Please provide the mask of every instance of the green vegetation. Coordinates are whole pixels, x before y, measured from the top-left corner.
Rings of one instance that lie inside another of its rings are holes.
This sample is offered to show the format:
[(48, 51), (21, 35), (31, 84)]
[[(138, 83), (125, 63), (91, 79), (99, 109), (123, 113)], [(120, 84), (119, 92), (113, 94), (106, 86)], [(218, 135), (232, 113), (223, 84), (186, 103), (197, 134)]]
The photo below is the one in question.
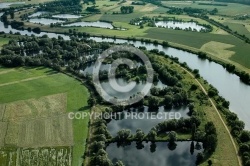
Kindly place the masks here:
[[(121, 6), (132, 5), (129, 2), (121, 3), (114, 1), (108, 1), (107, 4), (103, 1), (95, 1), (95, 8), (99, 10), (98, 14), (85, 14), (84, 9), (93, 6), (93, 3), (83, 4), (83, 9), (82, 15), (85, 17), (80, 20), (93, 21), (103, 20), (111, 22), (115, 27), (128, 29), (124, 31), (105, 29), (103, 29), (91, 27), (75, 27), (76, 31), (89, 33), (91, 34), (98, 35), (124, 37), (139, 37), (163, 40), (182, 46), (186, 46), (200, 50), (201, 50), (204, 45), (212, 41), (227, 44), (235, 46), (227, 50), (234, 52), (231, 56), (221, 56), (217, 57), (217, 55), (210, 52), (211, 57), (221, 61), (233, 64), (242, 70), (249, 72), (249, 68), (250, 64), (248, 56), (245, 52), (249, 52), (249, 46), (241, 41), (228, 34), (220, 28), (215, 26), (212, 26), (214, 30), (210, 33), (206, 34), (202, 33), (182, 32), (178, 30), (174, 30), (165, 28), (164, 29), (145, 26), (133, 26), (128, 24), (132, 19), (139, 18), (143, 16), (150, 16), (173, 17), (187, 21), (192, 19), (196, 21), (200, 24), (212, 25), (205, 21), (191, 16), (183, 15), (170, 15), (166, 13), (169, 9), (174, 9), (173, 7), (185, 8), (185, 12), (202, 11), (205, 9), (208, 11), (215, 11), (215, 6), (209, 5), (200, 5), (197, 3), (183, 1), (179, 2), (171, 1), (163, 1), (162, 4), (168, 7), (166, 8), (160, 7), (153, 5), (154, 1), (145, 1), (146, 5), (134, 5), (134, 12), (129, 14), (113, 14), (113, 12), (119, 13)], [(247, 14), (250, 8), (246, 5), (229, 3), (228, 6), (216, 6), (218, 11), (218, 15), (239, 16)], [(239, 35), (244, 35), (249, 38), (250, 32), (248, 33), (247, 29), (248, 25), (246, 20), (243, 26), (231, 22), (223, 24), (228, 25), (233, 31), (237, 31)], [(69, 28), (56, 27), (52, 28), (48, 26), (40, 26), (41, 30), (67, 33)], [(34, 29), (38, 26), (31, 23), (25, 23), (25, 27), (27, 26), (39, 32), (39, 29)], [(211, 15), (211, 19), (217, 16), (217, 15)], [(192, 42), (189, 41), (190, 37), (192, 37)], [(214, 4), (222, 4), (218, 3), (214, 2)], [(156, 11), (161, 8), (163, 10)], [(190, 19), (186, 20), (188, 16)], [(233, 11), (235, 15), (232, 15)]]
[(81, 12), (82, 10), (82, 8), (80, 4), (80, 0), (63, 0), (59, 1), (54, 1), (43, 4), (42, 3), (39, 7), (39, 10), (44, 11), (52, 12), (67, 13), (75, 13), (77, 14)]
[[(194, 32), (190, 32), (178, 31), (178, 33), (177, 34), (175, 30), (167, 29), (166, 29), (153, 28), (146, 31), (147, 35), (145, 35), (145, 37), (150, 38), (152, 38), (171, 42), (189, 46), (191, 47), (200, 48), (205, 44), (211, 41), (221, 42), (222, 43), (234, 45), (235, 47), (229, 49), (227, 49), (235, 52), (235, 54), (228, 59), (230, 59), (243, 65), (247, 67), (248, 68), (250, 68), (250, 60), (247, 53), (250, 49), (249, 44), (247, 44), (239, 39), (236, 38), (230, 35), (209, 34), (205, 33), (201, 34)], [(193, 38), (192, 42), (190, 42), (190, 38)]]
[[(86, 88), (79, 82), (63, 74), (58, 73), (50, 69), (40, 67), (38, 68), (14, 68), (14, 70), (1, 68), (1, 73), (6, 72), (5, 74), (0, 74), (1, 81), (8, 82), (9, 84), (2, 85), (1, 83), (0, 88), (1, 93), (0, 96), (0, 103), (3, 104), (7, 103), (21, 100), (36, 99), (45, 96), (61, 93), (67, 93), (67, 107), (66, 111), (69, 112), (84, 111), (88, 112), (87, 104), (88, 92)], [(84, 151), (85, 145), (85, 139), (87, 138), (88, 126), (88, 119), (80, 120), (73, 120), (73, 135), (74, 141), (73, 152), (73, 164), (78, 165), (81, 161), (81, 157)], [(22, 80), (28, 78), (30, 79), (22, 82)]]
[(240, 34), (244, 35), (249, 38), (250, 38), (250, 33), (246, 28), (244, 24), (234, 23), (226, 22), (222, 23), (227, 26), (235, 32), (239, 33)]
[(122, 14), (126, 14), (133, 13), (134, 9), (134, 7), (132, 6), (121, 6), (120, 10)]
[[(237, 73), (243, 81), (249, 83), (249, 74), (239, 71), (236, 67), (250, 71), (250, 59), (248, 53), (250, 48), (246, 37), (250, 38), (248, 16), (250, 7), (246, 5), (229, 3), (203, 2), (199, 3), (186, 1), (166, 1), (144, 0), (140, 3), (131, 4), (131, 1), (85, 1), (82, 5), (79, 0), (73, 1), (52, 1), (46, 4), (41, 4), (36, 10), (43, 10), (56, 13), (71, 13), (80, 14), (84, 17), (77, 20), (69, 19), (68, 22), (83, 21), (95, 21), (102, 20), (110, 22), (117, 27), (125, 28), (125, 31), (87, 27), (68, 28), (59, 26), (53, 27), (37, 25), (21, 20), (20, 16), (26, 15), (23, 19), (28, 19), (27, 13), (36, 11), (29, 9), (14, 13), (12, 8), (3, 15), (2, 20), (15, 28), (28, 28), (38, 33), (42, 31), (51, 31), (71, 34), (72, 41), (65, 41), (61, 38), (52, 40), (47, 38), (25, 37), (18, 38), (19, 42), (24, 42), (24, 47), (20, 47), (17, 41), (7, 39), (0, 36), (0, 47), (2, 51), (0, 59), (1, 64), (9, 67), (22, 66), (30, 66), (38, 68), (30, 68), (26, 67), (10, 69), (0, 68), (0, 104), (8, 104), (24, 100), (29, 106), (34, 104), (28, 100), (33, 99), (37, 102), (42, 98), (61, 93), (66, 94), (67, 98), (67, 112), (88, 111), (87, 102), (94, 112), (115, 112), (124, 108), (109, 108), (103, 100), (93, 90), (93, 83), (89, 76), (82, 75), (79, 70), (85, 68), (88, 61), (93, 61), (96, 57), (87, 59), (83, 55), (92, 53), (97, 48), (101, 50), (108, 48), (112, 44), (91, 42), (83, 40), (79, 41), (78, 37), (88, 37), (89, 34), (102, 36), (119, 37), (135, 40), (136, 38), (149, 41), (153, 39), (155, 45), (164, 41), (164, 46), (179, 46), (197, 51), (200, 58), (215, 58), (231, 64), (222, 64), (228, 71)], [(217, 91), (200, 78), (198, 70), (191, 71), (198, 80), (194, 79), (187, 70), (180, 67), (177, 59), (167, 57), (164, 53), (154, 50), (148, 55), (158, 76), (153, 76), (169, 86), (167, 90), (151, 89), (152, 96), (146, 98), (137, 105), (147, 105), (151, 107), (165, 106), (170, 108), (174, 106), (189, 105), (191, 118), (178, 122), (163, 122), (157, 125), (156, 129), (152, 129), (148, 134), (138, 129), (133, 136), (129, 130), (122, 130), (118, 132), (116, 137), (112, 138), (107, 130), (106, 121), (102, 119), (89, 122), (92, 130), (88, 132), (88, 119), (82, 120), (73, 120), (73, 165), (79, 165), (86, 146), (85, 158), (84, 162), (93, 165), (112, 165), (105, 151), (105, 142), (114, 142), (134, 141), (140, 142), (144, 140), (155, 141), (170, 141), (173, 145), (176, 140), (185, 140), (190, 139), (204, 142), (205, 153), (198, 153), (197, 164), (206, 162), (223, 165), (238, 165), (237, 148), (229, 132), (239, 144), (241, 156), (245, 165), (249, 164), (249, 146), (250, 136), (248, 131), (243, 131), (244, 125), (236, 116), (228, 110), (230, 103), (218, 95)], [(152, 22), (160, 18), (171, 18), (197, 22), (211, 27), (211, 33), (202, 33), (161, 28), (157, 28), (148, 24), (137, 26), (129, 24), (132, 19), (140, 19), (144, 16), (148, 16)], [(124, 74), (124, 67), (116, 72), (122, 77), (139, 82), (143, 75), (138, 72), (142, 68), (134, 70), (141, 75), (136, 78), (128, 72)], [(87, 80), (84, 83), (93, 94), (90, 98), (87, 89), (79, 82), (56, 71), (69, 72), (80, 81)], [(40, 66), (52, 67), (54, 71)], [(102, 78), (106, 80), (106, 75), (102, 73)], [(185, 64), (181, 64), (184, 68), (188, 68)], [(199, 12), (200, 16), (192, 15)], [(88, 142), (84, 142), (88, 135)], [(17, 155), (13, 149), (13, 156)], [(123, 165), (118, 161), (116, 165)], [(216, 20), (211, 22), (208, 18)], [(87, 44), (94, 49), (89, 49)], [(28, 56), (23, 56), (25, 51)], [(0, 162), (5, 160), (0, 157)], [(9, 42), (8, 46), (2, 46)], [(209, 54), (202, 53), (201, 50)], [(170, 127), (173, 123), (175, 127)], [(38, 55), (39, 51), (43, 53)], [(224, 122), (227, 122), (227, 127)]]
[(0, 37), (0, 49), (1, 49), (3, 45), (8, 43), (9, 39), (7, 38)]
[[(203, 5), (199, 5), (199, 3), (193, 3), (193, 1), (179, 1), (181, 2), (175, 1), (162, 1), (162, 4), (166, 6), (171, 6), (183, 8), (185, 7), (189, 7), (201, 9), (214, 10), (212, 9), (217, 8), (218, 10), (218, 14), (221, 15), (233, 16), (238, 15), (250, 14), (250, 6), (248, 5), (239, 4), (231, 3), (227, 3), (226, 2), (227, 6), (221, 6)], [(213, 3), (216, 4), (216, 2)], [(220, 4), (222, 3), (217, 3)]]

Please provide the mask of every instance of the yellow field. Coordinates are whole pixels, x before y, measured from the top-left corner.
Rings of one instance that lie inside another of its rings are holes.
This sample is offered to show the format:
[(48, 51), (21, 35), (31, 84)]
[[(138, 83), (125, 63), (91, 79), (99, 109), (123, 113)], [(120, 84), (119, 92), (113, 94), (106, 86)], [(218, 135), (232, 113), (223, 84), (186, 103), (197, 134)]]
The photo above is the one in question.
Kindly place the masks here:
[(214, 29), (211, 33), (215, 34), (224, 35), (229, 35), (228, 32), (225, 31), (219, 28), (215, 28), (217, 29)]
[(248, 25), (245, 25), (246, 29), (250, 32), (250, 24), (246, 24)]
[(205, 44), (201, 47), (201, 50), (214, 55), (215, 56), (219, 57), (220, 58), (227, 59), (231, 57), (231, 56), (235, 54), (235, 52), (234, 51), (226, 50), (235, 46), (233, 45), (228, 44), (212, 41), (210, 42), (209, 42)]
[(6, 104), (0, 106), (1, 129), (1, 132), (6, 134), (1, 134), (1, 139), (0, 145), (10, 146), (27, 147), (31, 148), (34, 147), (64, 146), (73, 146), (73, 139), (72, 122), (67, 116), (66, 110), (67, 104), (67, 99), (66, 94), (57, 94), (53, 95), (44, 97), (37, 99), (32, 99), (19, 101)]

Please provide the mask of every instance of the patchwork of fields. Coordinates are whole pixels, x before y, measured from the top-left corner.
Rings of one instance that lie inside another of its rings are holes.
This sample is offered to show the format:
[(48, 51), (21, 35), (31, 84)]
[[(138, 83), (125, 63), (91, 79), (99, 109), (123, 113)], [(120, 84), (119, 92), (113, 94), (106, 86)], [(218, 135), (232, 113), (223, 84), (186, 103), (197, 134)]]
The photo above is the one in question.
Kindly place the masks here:
[(81, 157), (84, 152), (86, 136), (87, 138), (88, 119), (78, 120), (70, 120), (68, 117), (68, 112), (84, 111), (88, 111), (87, 104), (88, 91), (81, 83), (65, 75), (58, 73), (46, 68), (22, 68), (8, 69), (0, 68), (0, 125), (1, 129), (0, 134), (0, 164), (13, 166), (20, 165), (28, 166), (39, 165), (79, 165), (81, 162)]
[(217, 2), (205, 1), (201, 1), (204, 3), (222, 4), (227, 4), (227, 6), (208, 5), (202, 5), (198, 4), (201, 2), (188, 1), (162, 1), (162, 3), (166, 6), (172, 6), (181, 8), (188, 7), (203, 9), (214, 10), (212, 9), (217, 8), (218, 10), (218, 14), (222, 15), (226, 15), (233, 16), (243, 14), (250, 14), (250, 6), (241, 4), (233, 3), (225, 3)]

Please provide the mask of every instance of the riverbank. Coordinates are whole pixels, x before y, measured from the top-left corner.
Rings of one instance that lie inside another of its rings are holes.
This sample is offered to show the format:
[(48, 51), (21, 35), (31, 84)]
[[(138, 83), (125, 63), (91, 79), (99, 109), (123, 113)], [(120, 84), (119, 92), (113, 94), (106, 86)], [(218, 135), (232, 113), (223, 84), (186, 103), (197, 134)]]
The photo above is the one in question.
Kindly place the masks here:
[[(206, 161), (204, 161), (202, 165), (206, 165), (208, 160), (212, 160), (213, 164), (218, 163), (224, 165), (229, 165), (231, 164), (240, 166), (237, 156), (237, 150), (234, 146), (234, 142), (230, 138), (230, 133), (227, 132), (227, 128), (224, 123), (224, 122), (221, 118), (216, 111), (216, 107), (214, 107), (210, 100), (205, 102), (199, 99), (197, 99), (195, 95), (204, 93), (206, 97), (208, 95), (202, 91), (203, 86), (194, 78), (192, 74), (185, 70), (174, 62), (163, 57), (159, 56), (155, 56), (160, 62), (165, 63), (172, 65), (176, 72), (184, 74), (185, 75), (184, 82), (189, 83), (183, 85), (194, 84), (200, 87), (198, 90), (190, 92), (189, 96), (193, 96), (189, 100), (192, 100), (195, 105), (196, 110), (198, 114), (202, 119), (200, 129), (204, 128), (206, 122), (211, 121), (215, 124), (216, 128), (219, 132), (218, 133), (218, 144), (216, 149), (212, 156), (208, 157)], [(90, 141), (97, 137), (93, 135), (97, 129), (96, 126), (97, 121), (91, 120), (90, 125), (90, 130), (89, 137), (88, 141)], [(177, 140), (182, 141), (186, 141), (191, 139), (190, 134), (177, 133)], [(92, 113), (103, 112), (107, 107), (105, 106), (97, 105), (92, 108)], [(161, 135), (160, 137), (156, 137), (155, 142), (162, 142), (169, 141), (169, 137), (166, 135)], [(85, 164), (89, 164), (87, 163), (91, 160), (86, 156)], [(188, 91), (189, 86), (183, 87)], [(145, 138), (145, 141), (153, 141), (151, 140)], [(227, 155), (225, 155), (224, 151), (227, 151)], [(110, 143), (114, 141), (108, 142)], [(133, 141), (133, 139), (130, 140)]]
[[(215, 114), (214, 116), (216, 116)], [(225, 147), (226, 147), (226, 146), (225, 145)]]

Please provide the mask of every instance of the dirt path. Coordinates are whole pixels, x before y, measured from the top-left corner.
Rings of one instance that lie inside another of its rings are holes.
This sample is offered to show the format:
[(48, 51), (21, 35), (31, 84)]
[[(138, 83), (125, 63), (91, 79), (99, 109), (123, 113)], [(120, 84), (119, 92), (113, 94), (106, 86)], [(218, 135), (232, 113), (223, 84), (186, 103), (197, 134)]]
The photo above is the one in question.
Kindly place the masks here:
[(15, 70), (16, 69), (10, 69), (8, 70), (0, 71), (0, 74), (5, 74)]
[[(216, 111), (216, 113), (217, 113), (227, 132), (234, 147), (236, 156), (237, 156), (239, 166), (242, 166), (241, 159), (238, 153), (237, 147), (231, 134), (230, 131), (227, 126), (220, 114), (219, 111), (211, 98), (209, 98), (209, 100), (213, 107)], [(201, 83), (196, 79), (192, 73), (185, 69), (186, 68), (180, 67), (185, 71), (191, 76), (192, 76), (199, 85), (202, 90), (204, 93), (205, 94), (208, 96), (208, 93), (207, 92)]]
[[(10, 82), (6, 83), (0, 84), (0, 87), (8, 85), (17, 84), (18, 83), (25, 82), (37, 79), (48, 77), (48, 75), (44, 75), (42, 76), (34, 77), (30, 78), (17, 81)], [(55, 75), (54, 73), (53, 75)]]

